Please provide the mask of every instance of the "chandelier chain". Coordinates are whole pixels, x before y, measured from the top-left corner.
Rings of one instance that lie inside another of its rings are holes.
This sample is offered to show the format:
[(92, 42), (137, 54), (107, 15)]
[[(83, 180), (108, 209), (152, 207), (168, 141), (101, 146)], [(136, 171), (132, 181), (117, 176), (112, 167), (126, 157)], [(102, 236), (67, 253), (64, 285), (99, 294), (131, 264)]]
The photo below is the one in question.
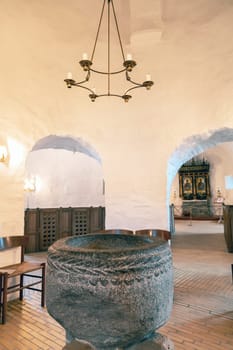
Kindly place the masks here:
[(125, 61), (125, 57), (123, 47), (121, 38), (119, 28), (118, 21), (116, 15), (114, 4), (115, 3), (111, 2), (113, 11), (114, 18), (115, 22), (118, 35), (119, 42), (121, 50), (123, 61)]
[(91, 60), (93, 63), (93, 60), (96, 48), (99, 35), (100, 30), (103, 17), (105, 5), (106, 4), (106, 0), (104, 0), (101, 12), (100, 19), (98, 25), (97, 33), (95, 39), (93, 50), (91, 56)]

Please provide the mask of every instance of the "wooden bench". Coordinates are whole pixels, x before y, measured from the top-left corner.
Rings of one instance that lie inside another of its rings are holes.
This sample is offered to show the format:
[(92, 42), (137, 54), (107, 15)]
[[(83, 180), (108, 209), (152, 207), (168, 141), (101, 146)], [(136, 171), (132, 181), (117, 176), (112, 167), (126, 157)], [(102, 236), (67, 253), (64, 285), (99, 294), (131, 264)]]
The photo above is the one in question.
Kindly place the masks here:
[[(24, 254), (25, 248), (29, 237), (23, 236), (10, 236), (8, 237), (0, 237), (0, 253), (7, 250), (19, 247), (21, 250), (21, 262), (16, 264), (0, 267), (0, 312), (2, 324), (6, 323), (6, 317), (7, 303), (8, 295), (19, 291), (19, 299), (23, 301), (23, 289), (29, 289), (41, 292), (41, 306), (44, 307), (45, 305), (45, 263), (35, 262), (30, 262), (24, 261)], [(38, 284), (42, 284), (40, 288), (36, 287)], [(39, 271), (36, 273), (31, 274), (34, 271)]]

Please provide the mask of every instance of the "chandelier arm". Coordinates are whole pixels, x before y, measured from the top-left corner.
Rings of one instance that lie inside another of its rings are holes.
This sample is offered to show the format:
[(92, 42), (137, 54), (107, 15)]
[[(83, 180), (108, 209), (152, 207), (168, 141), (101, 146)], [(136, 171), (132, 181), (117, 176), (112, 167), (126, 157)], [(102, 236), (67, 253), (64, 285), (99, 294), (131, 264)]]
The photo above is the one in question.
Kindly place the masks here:
[(132, 87), (125, 91), (124, 95), (127, 95), (129, 91), (131, 91), (138, 88), (145, 87), (141, 84), (137, 84), (139, 85)]
[(78, 85), (82, 83), (75, 83), (71, 85), (82, 88), (87, 90), (91, 93), (95, 95), (94, 91), (91, 89), (87, 87), (80, 85)]
[(73, 84), (71, 85), (78, 85), (83, 84), (87, 82), (88, 82), (89, 79), (85, 79), (85, 80), (78, 82), (74, 81), (76, 82)]
[(101, 97), (106, 97), (104, 96), (109, 97), (110, 96), (122, 98), (122, 95), (115, 94), (109, 93), (111, 94), (105, 93), (107, 94), (102, 94), (96, 95), (96, 98)]
[(77, 85), (82, 84), (88, 81), (89, 80), (80, 81), (82, 82), (77, 82), (72, 79), (64, 79), (65, 82), (70, 85), (75, 86), (77, 83)]
[(101, 11), (100, 20), (99, 20), (97, 32), (94, 44), (93, 50), (91, 56), (91, 62), (93, 62), (93, 60), (95, 52), (98, 39), (99, 35), (100, 29), (102, 22), (103, 15), (106, 2), (106, 0), (104, 0), (103, 3), (102, 9)]
[(126, 71), (126, 68), (123, 69), (118, 71), (110, 72), (106, 72), (94, 70), (95, 69), (91, 68), (89, 70), (95, 73), (107, 75), (110, 74), (108, 75), (118, 74)]
[(126, 80), (133, 84), (134, 85), (139, 86), (139, 87), (143, 85), (132, 80), (128, 73), (127, 69), (126, 71)]
[(108, 0), (111, 2), (112, 6), (113, 13), (116, 27), (119, 41), (122, 55), (123, 61), (125, 61), (125, 57), (123, 47), (121, 38), (120, 34), (119, 27), (116, 15), (115, 8), (113, 2), (113, 0)]
[(78, 82), (75, 81), (75, 80), (67, 78), (68, 79), (64, 79), (64, 80), (67, 84), (67, 85), (69, 84), (73, 86), (80, 85), (78, 84), (83, 84), (89, 81), (90, 75), (90, 70), (89, 70), (86, 76), (85, 80)]
[(137, 86), (135, 87), (139, 86), (137, 87), (141, 87), (144, 85), (142, 83), (138, 83), (131, 80), (132, 79), (128, 79), (127, 80), (131, 82), (129, 83), (133, 83), (132, 84)]

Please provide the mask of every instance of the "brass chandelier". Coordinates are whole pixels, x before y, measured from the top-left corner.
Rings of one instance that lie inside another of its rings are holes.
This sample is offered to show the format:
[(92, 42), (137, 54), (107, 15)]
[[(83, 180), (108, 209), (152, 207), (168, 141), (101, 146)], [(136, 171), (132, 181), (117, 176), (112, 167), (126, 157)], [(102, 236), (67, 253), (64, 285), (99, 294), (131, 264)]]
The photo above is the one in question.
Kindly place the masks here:
[[(85, 52), (82, 58), (79, 63), (83, 70), (83, 71), (87, 73), (85, 79), (79, 82), (75, 81), (72, 76), (71, 72), (67, 73), (67, 78), (64, 80), (69, 88), (73, 86), (79, 87), (85, 89), (89, 92), (89, 97), (93, 103), (97, 98), (106, 96), (121, 97), (126, 103), (132, 97), (130, 93), (132, 90), (143, 87), (149, 90), (154, 83), (151, 79), (150, 74), (146, 75), (146, 80), (141, 83), (136, 82), (132, 80), (129, 74), (133, 69), (136, 65), (136, 61), (133, 60), (131, 55), (129, 54), (125, 57), (121, 39), (120, 34), (118, 23), (114, 6), (113, 0), (103, 0), (103, 4), (97, 30), (97, 32), (90, 60)], [(94, 57), (104, 13), (105, 12), (106, 2), (107, 4), (107, 71), (101, 71), (93, 68), (94, 62)], [(110, 64), (111, 63), (110, 50), (111, 43), (110, 36), (111, 13), (110, 6), (112, 9), (112, 14), (116, 29), (123, 61), (122, 64), (123, 68), (116, 71), (111, 71)], [(97, 94), (94, 88), (89, 88), (83, 84), (88, 83), (91, 77), (91, 73), (95, 73), (105, 75), (107, 78), (107, 91), (103, 93)], [(111, 92), (111, 76), (121, 73), (125, 74), (126, 81), (130, 83), (130, 86), (122, 95)]]

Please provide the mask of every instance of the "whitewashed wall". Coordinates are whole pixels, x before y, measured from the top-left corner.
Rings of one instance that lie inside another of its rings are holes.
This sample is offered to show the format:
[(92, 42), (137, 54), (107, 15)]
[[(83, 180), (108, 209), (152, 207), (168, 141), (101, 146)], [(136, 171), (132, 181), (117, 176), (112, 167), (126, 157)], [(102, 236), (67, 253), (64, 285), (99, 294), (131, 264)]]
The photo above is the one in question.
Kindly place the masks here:
[(79, 207), (104, 206), (104, 199), (103, 172), (101, 164), (94, 158), (79, 152), (75, 152), (59, 149), (44, 149), (31, 152), (28, 157), (26, 165), (26, 178), (35, 177), (35, 192), (25, 192), (25, 208), (47, 208), (70, 207)]
[[(148, 13), (138, 16), (133, 26), (142, 33), (130, 33), (131, 17), (124, 19), (123, 29), (133, 41), (124, 41), (138, 63), (133, 76), (134, 80), (143, 81), (146, 74), (151, 73), (155, 84), (151, 91), (137, 90), (129, 104), (115, 98), (104, 98), (91, 103), (85, 91), (76, 88), (66, 89), (63, 80), (67, 71), (73, 71), (76, 78), (83, 77), (77, 63), (83, 52), (91, 50), (96, 22), (89, 19), (99, 6), (99, 0), (75, 1), (53, 1), (46, 2), (21, 0), (20, 4), (16, 1), (0, 2), (1, 43), (0, 70), (0, 126), (0, 135), (3, 142), (8, 136), (14, 139), (26, 150), (25, 155), (14, 171), (7, 166), (0, 164), (1, 187), (0, 224), (3, 234), (23, 233), (24, 194), (23, 187), (26, 156), (37, 140), (50, 134), (68, 134), (88, 140), (101, 156), (106, 184), (106, 226), (131, 228), (154, 227), (169, 228), (167, 207), (169, 203), (171, 185), (180, 163), (216, 144), (230, 140), (222, 133), (220, 139), (215, 132), (224, 128), (232, 129), (233, 123), (233, 104), (232, 100), (233, 82), (233, 10), (231, 1), (215, 0), (178, 1), (168, 0), (161, 2), (161, 9), (154, 8), (156, 20)], [(116, 90), (122, 91), (122, 81), (117, 81)], [(123, 14), (131, 14), (130, 7), (134, 2), (126, 1), (130, 9)], [(203, 138), (209, 141), (205, 144), (201, 143)], [(120, 58), (116, 53), (112, 60)], [(148, 15), (151, 23), (148, 29)]]

